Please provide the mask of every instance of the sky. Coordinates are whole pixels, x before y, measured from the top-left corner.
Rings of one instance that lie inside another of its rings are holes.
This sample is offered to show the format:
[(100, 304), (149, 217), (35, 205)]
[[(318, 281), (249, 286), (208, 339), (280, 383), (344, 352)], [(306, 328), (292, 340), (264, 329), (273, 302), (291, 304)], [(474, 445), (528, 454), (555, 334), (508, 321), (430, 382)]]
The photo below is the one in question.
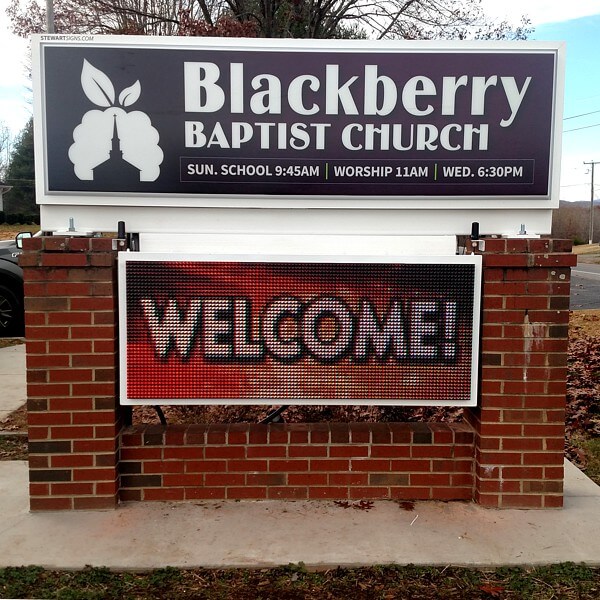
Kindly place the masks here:
[[(561, 178), (561, 200), (590, 200), (591, 178), (590, 167), (583, 162), (600, 161), (600, 0), (482, 0), (487, 15), (494, 18), (504, 18), (517, 23), (523, 14), (529, 17), (535, 30), (529, 39), (545, 41), (565, 41), (567, 45), (567, 54)], [(31, 115), (30, 85), (27, 75), (27, 42), (10, 33), (10, 21), (4, 12), (10, 0), (0, 0), (0, 109), (0, 122), (8, 126), (16, 136)], [(595, 198), (600, 198), (600, 163), (595, 172)]]

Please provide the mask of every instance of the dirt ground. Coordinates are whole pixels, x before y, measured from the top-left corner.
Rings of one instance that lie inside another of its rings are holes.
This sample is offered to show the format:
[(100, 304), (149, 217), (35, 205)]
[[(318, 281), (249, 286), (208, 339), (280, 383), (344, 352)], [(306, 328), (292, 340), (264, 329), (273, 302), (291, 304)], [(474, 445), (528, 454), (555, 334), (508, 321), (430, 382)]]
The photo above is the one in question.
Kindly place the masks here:
[(590, 337), (600, 337), (600, 309), (590, 310), (572, 311), (570, 316), (569, 331), (570, 338), (586, 335)]

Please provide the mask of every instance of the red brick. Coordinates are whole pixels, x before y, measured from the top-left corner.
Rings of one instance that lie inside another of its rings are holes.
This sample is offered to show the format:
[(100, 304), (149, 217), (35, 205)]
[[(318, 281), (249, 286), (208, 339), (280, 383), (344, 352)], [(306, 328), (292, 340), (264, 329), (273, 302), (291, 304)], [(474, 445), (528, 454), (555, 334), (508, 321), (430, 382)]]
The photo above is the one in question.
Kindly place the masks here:
[(520, 453), (512, 452), (487, 452), (481, 452), (480, 464), (485, 465), (520, 465), (522, 456)]
[(296, 444), (308, 444), (309, 436), (309, 431), (293, 431), (293, 430), (289, 432), (289, 439), (291, 445)]
[(518, 466), (512, 467), (506, 466), (502, 468), (502, 479), (539, 479), (543, 478), (543, 467), (530, 467)]
[(49, 495), (50, 491), (50, 484), (46, 483), (29, 483), (29, 492), (31, 496), (45, 496)]
[(367, 500), (384, 499), (389, 499), (390, 497), (389, 488), (385, 487), (349, 487), (349, 495), (350, 499), (363, 499)]
[(267, 499), (267, 492), (266, 488), (262, 487), (231, 487), (226, 489), (226, 499)]
[(256, 424), (251, 427), (249, 434), (249, 444), (266, 444), (268, 440), (268, 428), (264, 425)]
[(260, 446), (248, 446), (246, 450), (248, 458), (285, 458), (287, 454), (287, 446), (277, 446), (273, 445), (265, 446)]
[(450, 475), (451, 486), (456, 487), (467, 487), (472, 488), (473, 484), (473, 480), (474, 478), (472, 472), (466, 473), (455, 473)]
[(543, 498), (543, 504), (544, 508), (562, 508), (564, 503), (564, 499), (562, 494), (558, 495), (545, 495)]
[(501, 438), (496, 438), (481, 436), (481, 437), (478, 443), (478, 449), (490, 451), (488, 450), (496, 450), (494, 451), (500, 450), (501, 446)]
[(94, 493), (94, 484), (90, 482), (91, 483), (52, 483), (50, 486), (50, 494), (56, 496), (64, 496), (68, 495), (73, 496), (90, 495)]
[(52, 497), (48, 498), (30, 497), (30, 507), (31, 511), (72, 510), (73, 502), (72, 498), (66, 497), (58, 497), (60, 498)]
[(241, 486), (245, 485), (246, 481), (246, 475), (243, 473), (206, 473), (204, 476), (205, 485), (212, 487), (218, 487)]
[(248, 431), (243, 432), (239, 431), (229, 431), (228, 436), (228, 443), (236, 445), (243, 444), (248, 444)]
[(282, 473), (250, 473), (246, 475), (246, 485), (251, 486), (282, 486), (286, 484), (286, 475)]
[(309, 470), (309, 461), (302, 459), (298, 459), (294, 460), (269, 460), (269, 472), (286, 472), (290, 471), (299, 472), (301, 471), (306, 472)]
[(247, 472), (252, 471), (267, 471), (267, 464), (268, 464), (266, 460), (228, 460), (228, 471), (232, 472), (237, 471)]
[(207, 446), (205, 449), (205, 458), (210, 459), (218, 459), (222, 458), (231, 459), (240, 459), (245, 458), (246, 447), (242, 446)]
[[(171, 461), (144, 461), (142, 464), (144, 474), (178, 473), (189, 472), (200, 472), (200, 469), (190, 469), (190, 463), (198, 461), (190, 461), (175, 460)], [(221, 471), (225, 469), (217, 469)], [(223, 468), (225, 463), (223, 461)]]
[[(326, 471), (330, 472), (335, 471), (349, 471), (350, 467), (350, 461), (341, 459), (310, 459), (310, 471)], [(361, 461), (353, 461), (353, 468), (355, 464), (355, 462), (360, 462)]]
[(96, 439), (92, 440), (73, 440), (73, 452), (111, 452), (116, 450), (116, 443), (114, 439)]
[(493, 507), (495, 508), (500, 506), (500, 496), (497, 494), (487, 494), (481, 493), (476, 491), (475, 496), (475, 501), (482, 506), (487, 507)]
[[(194, 447), (185, 446), (185, 447), (168, 446), (163, 449), (163, 456), (164, 460), (181, 460), (201, 458), (198, 453), (202, 450)], [(205, 450), (209, 450), (208, 448)]]
[(369, 457), (369, 446), (345, 445), (334, 445), (329, 447), (329, 456), (332, 458), (350, 458)]
[(418, 487), (421, 486), (450, 486), (450, 475), (442, 473), (410, 473), (410, 484)]
[(93, 346), (91, 341), (82, 341), (62, 340), (60, 341), (49, 341), (48, 353), (53, 354), (60, 355), (64, 354), (68, 355), (87, 354), (92, 353)]
[(540, 495), (526, 495), (522, 494), (516, 495), (503, 494), (501, 497), (501, 505), (505, 508), (541, 508), (543, 503), (543, 497)]
[(389, 458), (410, 457), (410, 447), (407, 445), (385, 445), (381, 446), (371, 446), (371, 457), (376, 458)]
[(563, 464), (558, 466), (544, 466), (544, 479), (564, 479), (564, 468)]
[(114, 312), (96, 312), (91, 314), (92, 320), (93, 325), (108, 325), (115, 326), (116, 322), (115, 316)]
[(116, 254), (112, 249), (112, 238), (87, 238), (90, 243), (90, 250), (96, 253), (102, 252), (106, 252), (113, 256)]
[(306, 446), (290, 445), (288, 449), (288, 453), (290, 458), (301, 457), (326, 457), (328, 453), (328, 449), (327, 446), (321, 445), (308, 445)]
[(363, 473), (330, 473), (328, 476), (328, 484), (332, 486), (354, 486), (358, 485), (363, 486), (367, 486), (369, 479), (369, 474), (365, 472)]
[(448, 488), (433, 488), (431, 494), (431, 499), (440, 501), (463, 500), (472, 500), (473, 491), (471, 487), (450, 487)]
[(414, 472), (429, 472), (431, 469), (431, 461), (424, 459), (408, 459), (404, 460), (391, 460), (390, 467), (391, 472), (409, 473)]
[(507, 246), (507, 238), (490, 238), (485, 240), (485, 251), (488, 253), (505, 253)]
[(28, 414), (28, 423), (30, 426), (39, 425), (66, 425), (71, 424), (71, 413), (43, 412), (30, 412)]
[(450, 446), (424, 445), (416, 445), (411, 447), (411, 456), (414, 458), (450, 458), (453, 453), (453, 448)]
[(562, 465), (564, 458), (564, 452), (555, 452), (549, 451), (547, 452), (528, 452), (523, 455), (523, 463), (526, 465)]
[(308, 487), (293, 487), (287, 486), (285, 487), (269, 487), (267, 491), (267, 497), (270, 499), (291, 499), (300, 500), (308, 498)]
[(93, 298), (83, 296), (85, 297), (74, 297), (70, 298), (70, 306), (72, 311), (88, 311), (92, 312), (103, 311), (114, 311), (116, 307), (116, 300), (112, 298), (105, 298), (97, 297)]
[(481, 480), (478, 486), (480, 493), (511, 493), (515, 494), (521, 493), (521, 481), (497, 480)]
[(543, 440), (540, 438), (504, 438), (502, 441), (502, 450), (518, 450), (525, 451), (538, 450), (543, 450)]
[(345, 499), (349, 498), (349, 489), (346, 487), (310, 487), (308, 490), (308, 495), (309, 499)]
[(28, 429), (28, 439), (31, 441), (40, 440), (44, 440), (48, 439), (50, 434), (49, 427), (38, 427), (31, 425)]
[(116, 328), (112, 325), (94, 325), (89, 327), (83, 326), (71, 326), (71, 338), (75, 340), (79, 339), (108, 340), (116, 339)]
[[(497, 255), (491, 254), (484, 254), (483, 261), (484, 268), (489, 267), (528, 267), (528, 255), (505, 255), (501, 254)], [(489, 243), (486, 239), (486, 245)]]
[(73, 481), (110, 481), (115, 479), (116, 472), (115, 468), (93, 468), (73, 469)]
[(489, 283), (485, 283), (483, 288), (484, 292), (483, 303), (484, 308), (487, 308), (487, 296), (494, 296), (494, 295), (511, 297), (516, 296), (522, 296), (526, 294), (527, 290), (527, 284), (523, 282), (491, 282)]
[(328, 485), (328, 475), (324, 473), (289, 473), (287, 476), (289, 485), (303, 486)]
[(132, 448), (124, 447), (121, 450), (121, 460), (124, 461), (149, 460), (157, 460), (162, 459), (162, 449), (158, 447)]
[(164, 474), (162, 479), (164, 487), (186, 487), (201, 486), (203, 483), (203, 475), (195, 473), (193, 474), (184, 474), (178, 473), (176, 474)]
[(88, 439), (94, 437), (94, 428), (90, 426), (58, 426), (50, 428), (50, 438), (55, 440), (62, 439)]
[(45, 268), (58, 267), (85, 267), (89, 265), (88, 256), (81, 254), (50, 254), (46, 253), (41, 255), (40, 266)]
[(419, 488), (412, 486), (408, 487), (390, 487), (390, 498), (398, 500), (429, 500), (431, 496), (431, 488), (426, 487), (424, 488)]
[(85, 467), (92, 467), (94, 464), (94, 459), (93, 455), (77, 454), (71, 454), (67, 455), (54, 455), (50, 457), (50, 463), (51, 467), (56, 468)]
[[(351, 469), (352, 471), (383, 472), (389, 472), (391, 468), (391, 463), (389, 459), (373, 459), (369, 458), (365, 459), (357, 458), (351, 461), (352, 468)], [(347, 471), (351, 470), (347, 467), (344, 469), (335, 469), (341, 471), (343, 470)]]
[(183, 500), (185, 496), (183, 488), (146, 488), (143, 493), (144, 495), (144, 500), (149, 501), (174, 501)]
[(186, 500), (204, 500), (225, 499), (225, 488), (220, 487), (214, 488), (203, 487), (201, 488), (185, 488), (184, 492)]

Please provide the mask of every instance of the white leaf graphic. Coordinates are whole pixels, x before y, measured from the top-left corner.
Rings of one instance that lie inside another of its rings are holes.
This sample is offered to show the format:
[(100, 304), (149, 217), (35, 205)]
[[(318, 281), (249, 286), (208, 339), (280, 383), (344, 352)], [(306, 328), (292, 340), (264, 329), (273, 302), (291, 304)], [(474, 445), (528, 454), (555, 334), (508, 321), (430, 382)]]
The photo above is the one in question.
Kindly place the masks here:
[(141, 92), (141, 86), (139, 80), (133, 84), (122, 91), (119, 96), (119, 104), (124, 107), (130, 106), (137, 101), (140, 96)]
[(115, 97), (115, 92), (114, 87), (108, 76), (98, 69), (93, 66), (84, 58), (81, 76), (81, 82), (83, 90), (89, 100), (98, 106), (107, 107), (114, 105)]

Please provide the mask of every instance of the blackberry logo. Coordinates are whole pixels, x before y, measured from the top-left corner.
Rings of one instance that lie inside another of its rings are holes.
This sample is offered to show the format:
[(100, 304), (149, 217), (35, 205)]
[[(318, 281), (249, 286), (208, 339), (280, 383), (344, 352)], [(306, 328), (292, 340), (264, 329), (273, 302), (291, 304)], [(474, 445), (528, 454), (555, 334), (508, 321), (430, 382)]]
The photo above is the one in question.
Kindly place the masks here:
[(104, 110), (93, 109), (85, 113), (80, 124), (75, 129), (73, 133), (74, 142), (69, 149), (68, 156), (74, 167), (75, 176), (84, 181), (100, 181), (109, 178), (116, 183), (127, 181), (152, 182), (160, 176), (160, 168), (164, 155), (159, 145), (159, 133), (152, 125), (149, 116), (140, 111), (126, 111), (125, 109), (133, 105), (141, 96), (141, 86), (139, 80), (121, 91), (117, 98), (114, 86), (109, 77), (84, 59), (81, 75), (81, 83), (84, 93), (91, 102)]

